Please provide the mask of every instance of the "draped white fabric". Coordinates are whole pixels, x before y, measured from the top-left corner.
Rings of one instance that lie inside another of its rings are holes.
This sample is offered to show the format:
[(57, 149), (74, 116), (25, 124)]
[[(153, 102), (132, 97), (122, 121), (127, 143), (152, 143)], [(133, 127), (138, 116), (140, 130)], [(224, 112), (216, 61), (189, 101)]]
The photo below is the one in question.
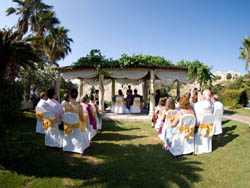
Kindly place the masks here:
[(63, 72), (63, 77), (66, 79), (75, 79), (77, 78), (88, 79), (96, 77), (98, 73), (96, 70), (80, 70), (78, 71), (69, 71)]
[(114, 78), (120, 78), (135, 79), (137, 80), (142, 78), (146, 76), (148, 72), (148, 70), (133, 71), (129, 70), (130, 71), (122, 70), (113, 70), (111, 71), (107, 71), (111, 73), (111, 77)]
[(186, 81), (187, 72), (173, 71), (156, 70), (155, 70), (155, 73), (158, 78), (162, 80), (170, 82), (173, 81), (178, 80), (182, 82), (182, 81)]

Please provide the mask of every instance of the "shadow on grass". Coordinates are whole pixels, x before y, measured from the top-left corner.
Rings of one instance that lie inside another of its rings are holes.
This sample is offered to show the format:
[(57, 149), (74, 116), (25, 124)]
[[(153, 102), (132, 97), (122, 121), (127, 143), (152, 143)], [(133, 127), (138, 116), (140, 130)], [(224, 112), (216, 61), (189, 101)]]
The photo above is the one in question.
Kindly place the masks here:
[(98, 140), (107, 141), (114, 141), (127, 140), (131, 140), (139, 138), (143, 138), (144, 136), (128, 135), (124, 135), (116, 133), (108, 133), (104, 132), (102, 133), (96, 137), (95, 136), (94, 141), (100, 141)]
[[(215, 136), (213, 138), (213, 150), (215, 150), (220, 147), (223, 147), (229, 143), (237, 137), (239, 136), (238, 134), (234, 134), (233, 131), (238, 127), (235, 125), (230, 126), (232, 127), (227, 127), (223, 128), (223, 133), (221, 135)], [(224, 120), (223, 123), (224, 125), (224, 121), (231, 121), (229, 120)]]
[[(111, 129), (104, 125), (103, 139), (97, 137), (102, 135), (98, 135), (92, 143), (91, 147), (87, 150), (85, 156), (77, 154), (65, 153), (52, 149), (46, 150), (44, 146), (44, 138), (40, 135), (25, 135), (9, 132), (6, 136), (15, 137), (18, 141), (12, 139), (8, 140), (8, 159), (0, 162), (6, 169), (14, 171), (21, 175), (29, 176), (33, 176), (37, 178), (50, 178), (54, 177), (65, 178), (70, 178), (74, 180), (84, 180), (75, 187), (133, 187), (169, 187), (175, 185), (187, 188), (191, 187), (191, 183), (200, 181), (199, 171), (203, 170), (199, 167), (202, 163), (194, 161), (190, 161), (186, 156), (176, 158), (172, 157), (169, 153), (163, 150), (161, 144), (157, 144), (137, 145), (133, 144), (121, 145), (114, 143), (101, 142), (96, 140), (108, 140), (111, 134), (105, 133), (106, 129)], [(114, 134), (112, 140), (116, 141), (115, 137), (121, 137), (121, 134)], [(19, 127), (27, 126), (32, 127), (26, 122)], [(117, 128), (114, 124), (113, 129)], [(15, 129), (13, 126), (11, 129)]]
[(121, 122), (110, 120), (106, 120), (104, 121), (106, 126), (105, 127), (105, 131), (110, 131), (114, 132), (127, 131), (141, 129), (139, 128), (124, 128), (116, 125), (118, 124), (122, 124)]
[(223, 113), (231, 115), (235, 114), (235, 112), (231, 110), (227, 110), (229, 109), (223, 111), (225, 112)]

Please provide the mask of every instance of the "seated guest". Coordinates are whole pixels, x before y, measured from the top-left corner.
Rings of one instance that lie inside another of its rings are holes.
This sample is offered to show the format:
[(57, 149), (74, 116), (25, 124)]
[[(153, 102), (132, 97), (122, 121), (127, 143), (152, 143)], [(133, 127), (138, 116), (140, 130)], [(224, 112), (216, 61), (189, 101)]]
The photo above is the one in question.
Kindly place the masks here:
[(46, 111), (49, 111), (54, 113), (55, 114), (58, 125), (60, 125), (63, 121), (63, 114), (64, 112), (62, 106), (57, 100), (57, 94), (55, 90), (56, 89), (49, 89), (47, 93), (48, 100), (45, 102), (45, 106), (44, 107)]
[(78, 92), (76, 88), (72, 88), (74, 89), (71, 89), (70, 94), (70, 101), (69, 103), (65, 103), (65, 112), (74, 112), (79, 116), (80, 124), (80, 128), (82, 132), (85, 130), (85, 127), (83, 114), (83, 110), (81, 106), (77, 101), (76, 103), (76, 99), (78, 95)]
[(115, 99), (116, 103), (115, 101), (115, 106), (114, 113), (125, 113), (125, 112), (124, 97), (122, 91), (123, 90), (118, 90), (118, 94)]
[(162, 138), (160, 138), (164, 141), (164, 145), (167, 150), (168, 150), (172, 142), (172, 137), (174, 133), (174, 129), (171, 125), (171, 123), (173, 120), (172, 118), (176, 115), (177, 111), (175, 108), (175, 100), (171, 97), (169, 97), (166, 101), (166, 111), (164, 115), (164, 119), (165, 119), (164, 125), (162, 133)]
[(64, 108), (65, 104), (65, 103), (69, 103), (71, 98), (69, 93), (65, 93), (63, 99), (64, 97), (64, 99), (61, 104)]
[(134, 89), (134, 95), (132, 95), (132, 99), (131, 104), (133, 104), (134, 100), (134, 98), (138, 97), (138, 99), (139, 97), (142, 102), (142, 98), (143, 99), (141, 95), (139, 95), (137, 89)]
[(213, 114), (214, 110), (214, 106), (212, 101), (211, 100), (211, 91), (207, 89), (205, 90), (204, 90), (202, 94), (200, 92), (200, 95), (201, 101), (198, 102), (194, 104), (194, 109), (197, 119), (198, 124), (200, 120), (203, 115), (209, 114)]
[(166, 99), (165, 97), (161, 97), (159, 101), (159, 103), (155, 110), (155, 114), (157, 115), (157, 119), (156, 122), (155, 127), (157, 130), (158, 132), (161, 126), (162, 127), (164, 123), (164, 117), (163, 119), (166, 109), (165, 111), (166, 107)]
[(190, 102), (188, 97), (187, 96), (184, 96), (180, 97), (179, 103), (180, 111), (178, 111), (175, 117), (175, 118), (171, 124), (172, 127), (175, 127), (178, 123), (178, 122), (182, 115), (183, 116), (185, 114), (190, 114), (194, 115), (194, 111), (190, 106)]
[(39, 107), (43, 109), (46, 104), (45, 103), (48, 98), (45, 92), (42, 92), (40, 95), (40, 99), (36, 107)]

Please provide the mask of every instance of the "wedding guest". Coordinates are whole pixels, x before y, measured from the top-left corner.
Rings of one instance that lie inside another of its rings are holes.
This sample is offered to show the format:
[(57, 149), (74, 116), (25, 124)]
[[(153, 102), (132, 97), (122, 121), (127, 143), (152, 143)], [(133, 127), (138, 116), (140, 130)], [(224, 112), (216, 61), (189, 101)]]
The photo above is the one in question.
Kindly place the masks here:
[(194, 115), (194, 111), (190, 106), (190, 102), (188, 97), (187, 96), (183, 96), (181, 97), (180, 98), (179, 103), (180, 111), (178, 111), (175, 117), (175, 118), (171, 124), (172, 127), (175, 127), (178, 123), (179, 119), (184, 115), (186, 114), (190, 114)]
[(69, 103), (71, 98), (69, 93), (65, 93), (63, 97), (64, 99), (61, 104), (62, 104), (63, 108), (65, 104), (65, 103)]
[(47, 93), (48, 99), (45, 103), (45, 107), (44, 105), (45, 110), (49, 111), (54, 113), (56, 117), (58, 125), (60, 125), (63, 121), (63, 114), (64, 112), (62, 106), (57, 100), (57, 94), (55, 90), (56, 89), (49, 89)]
[(40, 99), (36, 107), (39, 107), (43, 109), (44, 108), (46, 104), (45, 103), (48, 98), (45, 92), (42, 92), (40, 95)]
[(204, 90), (202, 94), (200, 94), (201, 101), (198, 102), (194, 104), (194, 109), (196, 116), (198, 124), (200, 120), (203, 115), (209, 114), (213, 114), (214, 110), (214, 106), (212, 101), (211, 100), (211, 91), (209, 89), (205, 89), (207, 90)]

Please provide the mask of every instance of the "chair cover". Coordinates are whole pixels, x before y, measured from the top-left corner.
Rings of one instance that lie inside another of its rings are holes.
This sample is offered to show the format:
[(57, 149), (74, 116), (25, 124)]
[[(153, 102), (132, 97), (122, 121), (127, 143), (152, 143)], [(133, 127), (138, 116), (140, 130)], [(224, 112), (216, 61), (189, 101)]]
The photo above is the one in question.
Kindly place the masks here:
[(82, 133), (79, 126), (79, 117), (76, 113), (70, 112), (66, 112), (63, 117), (64, 127), (63, 147), (63, 151), (68, 151), (82, 154), (86, 148), (88, 148), (90, 145), (87, 133), (85, 130)]
[(194, 136), (193, 138), (195, 124), (196, 120), (195, 116), (191, 114), (184, 114), (180, 119), (177, 125), (176, 129), (176, 133), (174, 136), (173, 134), (172, 143), (169, 149), (170, 153), (175, 156), (187, 154), (194, 152)]
[(37, 123), (36, 121), (36, 133), (45, 134), (45, 132), (43, 128), (43, 111), (41, 107), (36, 107), (35, 111), (36, 110)]
[(53, 112), (45, 111), (47, 112), (43, 112), (44, 127), (45, 131), (45, 146), (56, 147), (57, 147), (61, 148), (63, 144), (63, 131), (59, 130), (57, 120), (56, 122), (56, 117), (54, 113)]
[(199, 154), (212, 152), (212, 141), (213, 131), (213, 127), (215, 116), (210, 114), (208, 114), (201, 117), (199, 127), (197, 133), (195, 133), (195, 154)]
[(122, 100), (122, 97), (118, 96), (117, 95), (116, 100), (115, 106), (114, 113), (124, 113), (125, 111), (125, 107)]
[(92, 124), (91, 126), (89, 120), (88, 111), (86, 110), (82, 111), (84, 112), (84, 118), (86, 126), (86, 129), (85, 129), (88, 136), (88, 140), (91, 140), (97, 133), (97, 131), (93, 128)]
[(133, 106), (132, 104), (130, 108), (131, 113), (141, 113), (141, 106), (140, 97), (135, 97), (133, 102)]
[(223, 109), (216, 109), (214, 113), (215, 117), (213, 129), (213, 135), (218, 135), (223, 133), (222, 126), (222, 125)]
[(165, 115), (165, 121), (163, 125), (161, 133), (157, 135), (159, 136), (161, 140), (163, 140), (165, 147), (166, 145), (166, 141), (165, 141), (166, 139), (165, 138), (167, 129), (171, 128), (171, 123), (174, 119), (174, 118), (178, 111), (176, 110), (170, 110), (166, 112)]
[(157, 118), (155, 126), (156, 130), (159, 131), (160, 127), (162, 127), (164, 123), (162, 122), (162, 118), (163, 118), (166, 107), (165, 106), (161, 106), (163, 107), (160, 107), (159, 114), (158, 113)]

